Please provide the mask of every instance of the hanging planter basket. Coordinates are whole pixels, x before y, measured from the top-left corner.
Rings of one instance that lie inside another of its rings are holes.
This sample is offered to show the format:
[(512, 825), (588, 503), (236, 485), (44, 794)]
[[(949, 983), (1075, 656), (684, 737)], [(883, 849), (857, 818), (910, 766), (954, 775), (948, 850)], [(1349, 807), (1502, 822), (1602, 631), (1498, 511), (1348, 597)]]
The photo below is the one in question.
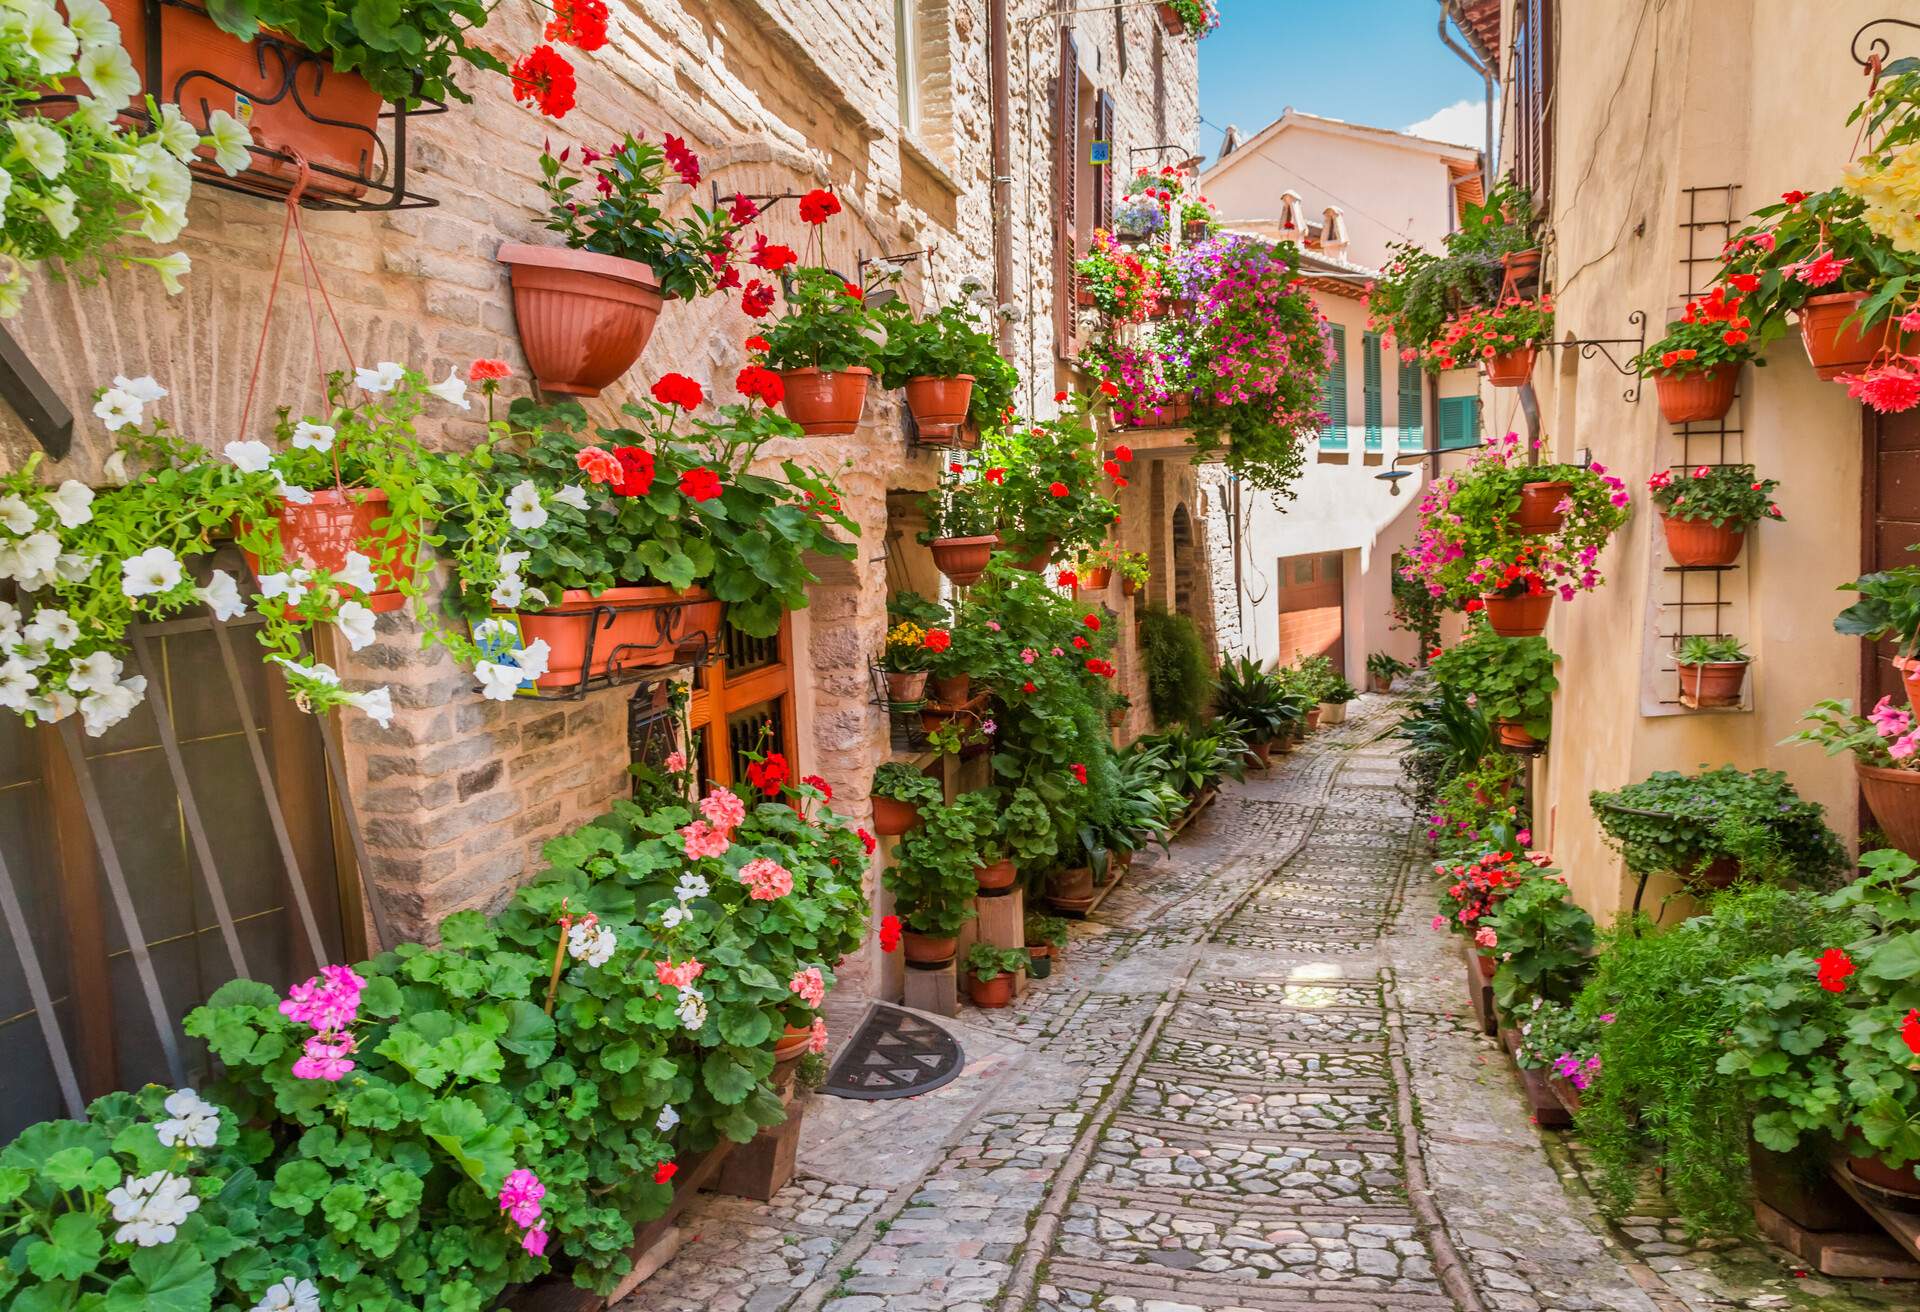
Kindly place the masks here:
[(596, 595), (583, 589), (567, 589), (558, 606), (537, 613), (519, 612), (516, 617), (525, 642), (544, 639), (549, 647), (549, 669), (534, 682), (541, 688), (564, 688), (625, 673), (687, 663), (711, 649), (723, 618), (724, 604), (699, 587), (683, 591), (660, 586), (617, 586)]
[[(282, 546), (289, 565), (337, 573), (346, 567), (346, 555), (353, 550), (372, 558), (379, 589), (367, 597), (364, 604), (377, 613), (387, 613), (404, 607), (408, 598), (398, 589), (414, 580), (413, 544), (406, 538), (390, 539), (387, 530), (376, 530), (374, 521), (384, 521), (389, 515), (388, 495), (380, 489), (335, 488), (314, 490), (310, 504), (283, 502), (276, 514)], [(392, 565), (378, 563), (390, 545), (397, 550)], [(248, 564), (258, 576), (260, 562), (248, 552)]]
[(1654, 379), (1659, 406), (1663, 417), (1669, 424), (1718, 421), (1728, 414), (1733, 404), (1739, 373), (1739, 364), (1728, 361), (1705, 370), (1686, 373), (1656, 372)]
[(1537, 536), (1558, 532), (1566, 516), (1557, 507), (1571, 490), (1571, 483), (1561, 480), (1527, 483), (1521, 490), (1519, 506), (1513, 517), (1514, 526), (1522, 535)]
[(1854, 372), (1867, 366), (1883, 351), (1907, 355), (1920, 345), (1920, 335), (1897, 332), (1890, 317), (1870, 326), (1847, 322), (1866, 299), (1865, 293), (1842, 293), (1811, 297), (1799, 311), (1799, 327), (1808, 358), (1819, 378), (1830, 381), (1844, 373)]
[(1524, 726), (1521, 722), (1502, 719), (1495, 722), (1496, 736), (1503, 746), (1524, 750), (1530, 750), (1538, 746), (1539, 742)]
[(1865, 765), (1856, 761), (1856, 770), (1860, 789), (1875, 820), (1896, 848), (1911, 856), (1920, 857), (1920, 772)]
[(1502, 388), (1517, 388), (1529, 382), (1537, 355), (1537, 347), (1528, 346), (1522, 349), (1486, 358), (1483, 363), (1489, 385)]
[(1554, 598), (1550, 591), (1537, 595), (1524, 595), (1513, 597), (1485, 597), (1485, 609), (1491, 627), (1497, 635), (1507, 638), (1522, 638), (1539, 636), (1544, 632)]
[(990, 561), (992, 550), (1001, 542), (997, 533), (983, 536), (933, 539), (929, 545), (936, 568), (957, 586), (971, 586), (983, 575)]
[(918, 376), (908, 379), (904, 389), (908, 408), (914, 420), (921, 441), (929, 444), (954, 442), (958, 439), (961, 426), (967, 417), (974, 381), (973, 375), (964, 374), (951, 377)]
[(871, 375), (871, 369), (856, 366), (842, 371), (825, 371), (811, 367), (780, 371), (785, 390), (781, 407), (789, 419), (798, 424), (807, 436), (847, 435), (855, 432), (861, 420)]
[(1048, 536), (1034, 554), (1017, 562), (1019, 568), (1031, 572), (1039, 573), (1044, 571), (1052, 561), (1057, 542), (1054, 537)]
[(1709, 519), (1682, 519), (1663, 514), (1662, 521), (1668, 551), (1675, 564), (1686, 567), (1714, 567), (1731, 565), (1741, 552), (1746, 534), (1745, 528), (1728, 525), (1715, 526)]
[(595, 397), (628, 371), (647, 347), (665, 298), (650, 265), (588, 251), (513, 243), (501, 246), (497, 258), (510, 268), (515, 315), (523, 351), (535, 380), (543, 391), (570, 396)]
[(1081, 577), (1081, 583), (1090, 590), (1095, 591), (1105, 590), (1110, 585), (1112, 570), (1111, 566), (1098, 566), (1089, 569)]
[(1501, 256), (1508, 284), (1515, 286), (1537, 277), (1541, 265), (1542, 253), (1538, 248), (1509, 252)]

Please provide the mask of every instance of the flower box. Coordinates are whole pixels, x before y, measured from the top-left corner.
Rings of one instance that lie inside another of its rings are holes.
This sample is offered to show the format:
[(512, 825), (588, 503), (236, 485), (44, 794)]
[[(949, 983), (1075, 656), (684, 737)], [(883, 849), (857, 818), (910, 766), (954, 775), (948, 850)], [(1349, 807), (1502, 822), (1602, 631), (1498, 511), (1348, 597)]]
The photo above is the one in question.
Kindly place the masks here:
[(585, 590), (567, 589), (559, 605), (538, 613), (520, 612), (517, 618), (524, 641), (546, 640), (549, 650), (549, 670), (534, 681), (539, 688), (566, 688), (597, 678), (690, 662), (710, 648), (723, 620), (724, 605), (699, 587), (682, 591), (660, 586), (622, 586), (608, 589), (597, 596)]

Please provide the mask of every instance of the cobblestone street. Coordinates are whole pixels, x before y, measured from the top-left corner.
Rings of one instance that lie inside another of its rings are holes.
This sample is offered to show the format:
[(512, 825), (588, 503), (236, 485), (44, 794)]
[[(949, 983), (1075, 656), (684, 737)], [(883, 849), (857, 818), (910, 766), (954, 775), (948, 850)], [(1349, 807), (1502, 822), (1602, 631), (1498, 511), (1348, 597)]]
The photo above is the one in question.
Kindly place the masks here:
[(1457, 942), (1428, 930), (1428, 896), (1392, 735), (1398, 701), (1368, 695), (1348, 718), (1223, 796), (1158, 862), (1144, 862), (1076, 933), (1064, 967), (1002, 1013), (965, 1009), (951, 1027), (969, 1054), (962, 1079), (921, 1099), (870, 1104), (814, 1097), (797, 1179), (768, 1205), (704, 1196), (682, 1220), (683, 1246), (662, 1274), (621, 1305), (623, 1312), (813, 1312), (1228, 1312), (1496, 1309), (1500, 1312), (1691, 1312), (1725, 1308), (1891, 1309), (1914, 1306), (1908, 1286), (1808, 1278), (1768, 1251), (1726, 1244), (1694, 1251), (1654, 1203), (1615, 1230), (1594, 1213), (1566, 1138), (1534, 1128), (1504, 1058), (1466, 1015)]

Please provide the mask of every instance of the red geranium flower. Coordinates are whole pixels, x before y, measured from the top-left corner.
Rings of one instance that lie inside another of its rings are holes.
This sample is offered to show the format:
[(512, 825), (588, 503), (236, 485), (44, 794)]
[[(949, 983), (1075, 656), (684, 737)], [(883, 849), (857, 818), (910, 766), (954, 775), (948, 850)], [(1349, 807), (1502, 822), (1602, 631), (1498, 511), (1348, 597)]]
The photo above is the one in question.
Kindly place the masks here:
[(1036, 692), (1036, 685), (1031, 681), (1026, 681), (1023, 685), (1023, 693), (1032, 694)]
[(1054, 396), (1054, 400), (1056, 404), (1064, 403), (1068, 400), (1069, 394), (1066, 390), (1056, 391)]
[(1845, 991), (1848, 977), (1855, 973), (1855, 967), (1844, 951), (1836, 948), (1830, 948), (1824, 952), (1818, 963), (1818, 981), (1821, 988), (1831, 992), (1837, 993)]
[(943, 629), (934, 628), (927, 631), (923, 639), (923, 645), (927, 650), (937, 653), (945, 652), (950, 648), (952, 640), (949, 632)]
[(1003, 468), (987, 468), (983, 476), (988, 483), (996, 485), (1001, 484), (1007, 471)]
[(611, 455), (618, 461), (621, 472), (619, 477), (612, 485), (612, 491), (621, 496), (632, 497), (647, 495), (651, 489), (655, 475), (655, 460), (650, 452), (638, 446), (615, 447)]
[(1920, 1056), (1920, 1010), (1910, 1010), (1902, 1025), (1902, 1038), (1911, 1051)]
[(1119, 390), (1117, 385), (1110, 380), (1103, 380), (1099, 385), (1099, 390), (1109, 398), (1117, 396)]
[(745, 339), (743, 345), (747, 350), (755, 352), (764, 352), (770, 349), (770, 345), (765, 338), (756, 334)]
[(762, 317), (772, 311), (775, 301), (775, 291), (773, 287), (762, 283), (757, 279), (749, 280), (742, 295), (742, 310), (752, 317)]
[(1103, 471), (1111, 478), (1119, 481), (1122, 477), (1121, 468), (1117, 461), (1109, 459), (1103, 462)]
[(480, 382), (503, 379), (510, 376), (510, 368), (504, 361), (484, 358), (472, 361), (467, 378), (471, 382)]
[(694, 502), (704, 502), (722, 495), (722, 485), (718, 475), (712, 470), (702, 467), (696, 467), (683, 472), (679, 479), (678, 486), (681, 493)]
[(666, 1184), (674, 1177), (678, 1169), (676, 1164), (670, 1161), (657, 1164), (653, 1179), (656, 1184)]
[(743, 193), (737, 192), (730, 205), (729, 216), (734, 224), (743, 226), (758, 216), (760, 212), (758, 205)]
[(863, 827), (855, 830), (867, 855), (872, 856), (877, 849), (877, 841), (873, 835)]
[(618, 458), (603, 448), (588, 447), (581, 450), (576, 458), (576, 466), (595, 483), (615, 484), (622, 477), (622, 467)]
[(864, 291), (855, 283), (843, 281), (843, 288), (846, 295), (857, 301), (864, 301)]
[(1101, 677), (1110, 679), (1116, 677), (1117, 669), (1113, 664), (1100, 658), (1089, 658), (1085, 663), (1085, 667), (1088, 671)]
[(554, 0), (554, 16), (546, 26), (544, 34), (548, 40), (572, 45), (584, 51), (595, 51), (607, 43), (608, 7), (600, 0)]
[(822, 189), (814, 189), (802, 196), (798, 204), (799, 215), (804, 222), (816, 226), (824, 223), (831, 217), (841, 211), (841, 203), (832, 192)]
[(1084, 626), (1093, 631), (1099, 631), (1103, 625), (1099, 615), (1090, 613), (1083, 617), (1083, 622)]
[(1130, 463), (1134, 458), (1134, 454), (1127, 445), (1117, 445), (1114, 451), (1114, 458), (1123, 463)]
[(741, 285), (741, 275), (738, 267), (728, 266), (714, 283), (715, 290), (728, 290)]
[(697, 185), (701, 178), (699, 161), (682, 138), (669, 134), (664, 137), (663, 150), (669, 164), (679, 175), (683, 183), (690, 187)]
[(746, 772), (750, 784), (769, 797), (776, 796), (789, 775), (789, 767), (783, 753), (769, 753), (764, 760), (750, 763)]
[(1087, 770), (1084, 764), (1076, 762), (1069, 767), (1077, 782), (1084, 785), (1088, 782)]
[(1091, 642), (1083, 635), (1076, 635), (1071, 639), (1071, 644), (1075, 649), (1083, 650), (1091, 646)]
[[(887, 915), (882, 918), (879, 931), (879, 941), (883, 952), (890, 953), (898, 948), (901, 937), (901, 922), (896, 915)], [(874, 849), (869, 846), (869, 854)]]
[(821, 792), (826, 800), (831, 801), (833, 797), (833, 791), (830, 785), (822, 777), (815, 775), (803, 776), (800, 783), (814, 788)]
[(516, 100), (536, 104), (542, 114), (558, 119), (563, 117), (575, 106), (576, 78), (572, 65), (549, 45), (543, 44), (536, 47), (511, 67), (510, 76)]
[(1055, 481), (1049, 485), (1048, 491), (1051, 496), (1057, 499), (1064, 498), (1069, 495), (1069, 490), (1065, 484), (1061, 482)]
[(736, 387), (743, 396), (757, 398), (770, 407), (778, 404), (784, 397), (784, 381), (779, 373), (758, 365), (748, 365), (741, 369), (736, 378)]
[(776, 272), (797, 262), (797, 253), (784, 244), (769, 243), (764, 233), (756, 233), (750, 260), (755, 266)]
[(689, 411), (697, 407), (705, 398), (700, 384), (690, 377), (677, 373), (668, 373), (660, 378), (651, 388), (651, 394), (656, 401), (666, 405), (675, 405)]
[(1057, 582), (1059, 586), (1066, 588), (1074, 588), (1078, 582), (1077, 574), (1070, 570), (1058, 570), (1057, 575)]

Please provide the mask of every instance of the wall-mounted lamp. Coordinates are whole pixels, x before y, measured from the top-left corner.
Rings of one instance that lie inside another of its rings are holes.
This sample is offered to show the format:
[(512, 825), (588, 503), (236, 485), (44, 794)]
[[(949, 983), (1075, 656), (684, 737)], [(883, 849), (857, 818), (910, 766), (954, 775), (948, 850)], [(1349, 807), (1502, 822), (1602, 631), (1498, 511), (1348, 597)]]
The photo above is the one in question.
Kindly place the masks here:
[(1403, 469), (1388, 469), (1373, 476), (1379, 480), (1386, 481), (1389, 486), (1390, 495), (1396, 496), (1400, 495), (1399, 481), (1411, 477), (1412, 471)]

